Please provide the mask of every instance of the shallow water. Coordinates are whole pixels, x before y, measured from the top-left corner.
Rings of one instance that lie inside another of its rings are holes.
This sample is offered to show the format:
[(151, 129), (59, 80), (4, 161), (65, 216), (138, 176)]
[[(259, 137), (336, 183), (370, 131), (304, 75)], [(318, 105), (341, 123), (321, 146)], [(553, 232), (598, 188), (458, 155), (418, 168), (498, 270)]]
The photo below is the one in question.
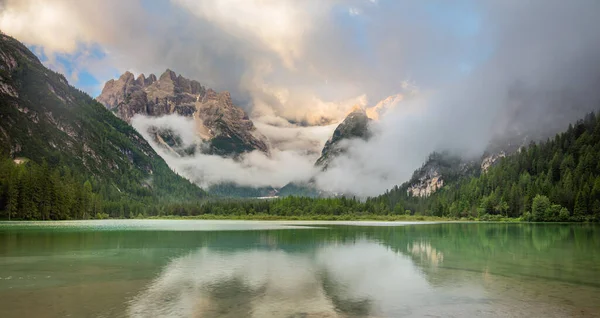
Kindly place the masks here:
[(0, 317), (421, 317), (425, 316), (462, 317), (570, 317), (600, 316), (600, 227), (593, 225), (453, 223), (425, 224), (370, 222), (366, 223), (226, 221), (119, 221), (109, 221), (0, 223)]

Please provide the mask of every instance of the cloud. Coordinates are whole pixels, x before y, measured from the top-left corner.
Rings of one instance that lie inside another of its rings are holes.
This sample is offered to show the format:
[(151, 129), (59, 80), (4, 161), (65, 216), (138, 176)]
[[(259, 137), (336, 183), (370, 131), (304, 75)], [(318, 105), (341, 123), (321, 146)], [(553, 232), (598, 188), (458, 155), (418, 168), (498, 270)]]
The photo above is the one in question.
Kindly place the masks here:
[[(382, 245), (362, 239), (357, 239), (353, 245), (338, 242), (331, 244), (321, 244), (313, 250), (288, 252), (274, 247), (262, 248), (260, 242), (252, 250), (220, 250), (204, 247), (170, 260), (151, 282), (128, 302), (128, 316), (135, 317), (158, 316), (206, 316), (221, 315), (238, 316), (268, 317), (277, 316), (287, 317), (300, 316), (299, 312), (307, 316), (354, 316), (358, 313), (367, 316), (398, 316), (398, 305), (397, 294), (412, 294), (427, 295), (432, 289), (421, 275), (415, 275), (417, 271), (410, 259)], [(264, 234), (261, 241), (278, 242), (272, 237)], [(218, 290), (226, 285), (230, 297), (222, 297), (223, 291)], [(237, 300), (236, 306), (231, 306), (231, 297)], [(357, 252), (364, 256), (356, 259)]]
[[(374, 105), (388, 96), (404, 92), (407, 81), (420, 87), (418, 97), (404, 99), (375, 125), (375, 134), (369, 142), (351, 141), (349, 154), (334, 161), (331, 169), (317, 178), (319, 186), (333, 191), (372, 195), (405, 181), (431, 151), (448, 148), (472, 157), (481, 152), (492, 138), (508, 133), (560, 129), (586, 111), (597, 107), (600, 67), (599, 2), (594, 0), (566, 1), (555, 0), (491, 1), (460, 0), (452, 2), (336, 0), (330, 1), (307, 0), (141, 1), (6, 0), (0, 12), (0, 29), (29, 44), (40, 46), (46, 54), (72, 54), (97, 46), (103, 54), (71, 61), (77, 71), (86, 71), (102, 82), (114, 76), (114, 70), (159, 73), (168, 67), (217, 90), (229, 90), (236, 102), (258, 119), (257, 125), (277, 146), (272, 159), (253, 154), (240, 163), (212, 158), (194, 158), (207, 173), (206, 180), (234, 180), (248, 184), (255, 177), (259, 184), (281, 184), (285, 178), (296, 179), (312, 173), (307, 153), (318, 152), (315, 145), (324, 141), (325, 130), (315, 128), (285, 127), (287, 120), (312, 124), (337, 123), (355, 105)], [(181, 162), (192, 168), (194, 162)]]
[(350, 16), (356, 16), (361, 14), (360, 10), (356, 8), (352, 7), (350, 8), (349, 8), (348, 12)]
[(597, 110), (600, 93), (596, 90), (600, 83), (600, 38), (593, 35), (599, 25), (592, 12), (600, 8), (597, 2), (566, 3), (557, 1), (520, 3), (509, 1), (488, 4), (481, 14), (489, 21), (482, 33), (488, 39), (493, 39), (496, 47), (473, 71), (456, 81), (436, 86), (435, 90), (419, 95), (415, 98), (403, 101), (374, 126), (374, 137), (368, 142), (351, 140), (348, 155), (335, 160), (328, 171), (316, 179), (322, 189), (366, 195), (376, 195), (406, 180), (432, 150), (450, 150), (467, 158), (478, 158), (492, 139), (516, 133), (536, 135), (550, 134), (565, 129), (568, 123), (581, 117), (586, 111)]
[(290, 150), (305, 151), (306, 155), (313, 156), (320, 153), (326, 140), (330, 137), (337, 126), (337, 123), (324, 126), (312, 126), (304, 127), (291, 124), (280, 117), (260, 117), (253, 120), (258, 131), (262, 133), (269, 141), (273, 148), (281, 150)]
[(322, 15), (333, 2), (309, 0), (298, 6), (296, 1), (290, 0), (273, 0), (259, 1), (249, 0), (199, 1), (185, 0), (172, 0), (176, 4), (187, 9), (193, 14), (218, 26), (235, 38), (246, 41), (258, 41), (259, 45), (277, 54), (287, 68), (294, 68), (295, 61), (302, 56), (305, 45), (305, 34), (313, 31), (315, 25), (311, 23), (318, 15)]
[(272, 137), (274, 142), (280, 143), (279, 147), (273, 148), (269, 156), (259, 151), (244, 154), (240, 159), (224, 158), (219, 156), (202, 154), (199, 150), (192, 156), (181, 156), (157, 142), (149, 131), (153, 129), (167, 129), (180, 137), (184, 149), (190, 146), (197, 146), (202, 149), (202, 140), (195, 134), (196, 128), (193, 120), (177, 115), (172, 115), (160, 117), (149, 117), (137, 115), (132, 118), (131, 123), (167, 163), (172, 169), (194, 182), (204, 187), (226, 182), (232, 182), (243, 186), (264, 187), (281, 187), (292, 181), (305, 181), (317, 172), (313, 164), (319, 154), (312, 152), (307, 152), (305, 147), (316, 149), (322, 148), (324, 136), (329, 135), (334, 127), (316, 127), (310, 130), (302, 130), (292, 127), (265, 126), (269, 129), (262, 131), (271, 136), (277, 132), (278, 138)]

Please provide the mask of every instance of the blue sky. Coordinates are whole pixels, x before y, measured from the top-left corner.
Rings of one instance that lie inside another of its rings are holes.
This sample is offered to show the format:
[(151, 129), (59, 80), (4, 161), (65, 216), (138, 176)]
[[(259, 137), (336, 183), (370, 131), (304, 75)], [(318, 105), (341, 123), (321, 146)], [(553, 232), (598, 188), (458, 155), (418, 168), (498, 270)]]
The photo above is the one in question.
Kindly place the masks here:
[[(98, 45), (86, 46), (81, 46), (74, 54), (62, 53), (53, 53), (53, 61), (46, 55), (42, 47), (34, 45), (28, 45), (29, 49), (37, 55), (40, 61), (52, 69), (63, 74), (68, 79), (70, 84), (82, 90), (94, 97), (99, 95), (104, 83), (88, 70), (85, 64), (76, 62), (81, 59), (94, 60), (101, 60), (106, 58), (103, 48)], [(114, 76), (119, 76), (119, 72), (115, 67), (112, 71)], [(80, 69), (77, 68), (82, 66), (84, 67)]]

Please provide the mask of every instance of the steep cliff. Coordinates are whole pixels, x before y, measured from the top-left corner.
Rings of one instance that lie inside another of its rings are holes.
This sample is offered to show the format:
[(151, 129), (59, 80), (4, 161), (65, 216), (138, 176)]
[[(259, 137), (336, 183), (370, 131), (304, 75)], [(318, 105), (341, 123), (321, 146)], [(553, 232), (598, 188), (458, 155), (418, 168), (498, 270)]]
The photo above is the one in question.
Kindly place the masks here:
[(405, 185), (407, 194), (418, 197), (425, 197), (429, 196), (441, 188), (446, 184), (459, 178), (471, 175), (475, 175), (479, 173), (479, 166), (477, 161), (470, 161), (462, 159), (460, 156), (451, 154), (447, 152), (434, 152), (428, 158), (421, 168), (417, 169), (410, 180)]
[[(108, 81), (97, 100), (124, 120), (130, 122), (133, 116), (140, 115), (155, 117), (173, 114), (193, 118), (196, 128), (196, 134), (210, 146), (202, 149), (207, 153), (225, 156), (235, 156), (249, 151), (258, 150), (268, 154), (269, 150), (265, 137), (260, 134), (244, 110), (234, 105), (229, 92), (217, 92), (203, 86), (197, 81), (187, 79), (170, 70), (166, 70), (159, 78), (152, 74), (146, 77), (142, 74), (135, 78), (133, 74), (129, 72), (124, 73), (119, 79)], [(156, 129), (155, 133), (161, 135), (161, 131)], [(156, 136), (163, 139), (169, 136)]]

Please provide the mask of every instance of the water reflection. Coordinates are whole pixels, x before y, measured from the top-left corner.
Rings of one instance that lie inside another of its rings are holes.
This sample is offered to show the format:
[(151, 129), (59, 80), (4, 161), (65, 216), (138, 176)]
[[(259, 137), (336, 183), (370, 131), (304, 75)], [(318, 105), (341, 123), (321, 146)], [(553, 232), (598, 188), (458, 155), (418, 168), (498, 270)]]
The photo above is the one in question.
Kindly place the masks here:
[(430, 263), (432, 266), (437, 267), (443, 260), (444, 256), (442, 252), (437, 250), (436, 248), (432, 247), (431, 243), (422, 241), (417, 241), (419, 242), (415, 242), (407, 244), (407, 250), (413, 255), (421, 258), (421, 261)]
[(182, 231), (177, 230), (178, 223), (139, 223), (153, 230), (139, 230), (123, 220), (125, 227), (101, 223), (105, 229), (98, 229), (97, 223), (79, 229), (72, 225), (68, 229), (37, 227), (0, 229), (0, 317), (82, 317), (86, 316), (105, 317), (373, 317), (474, 316), (497, 317), (516, 316), (555, 317), (600, 315), (600, 227), (591, 225), (503, 224), (445, 224), (390, 227), (331, 226), (318, 228), (283, 229), (275, 223), (207, 223), (211, 231), (195, 231), (204, 223), (182, 224)]
[[(591, 262), (597, 257), (597, 242), (592, 237), (596, 228), (498, 225), (446, 225), (381, 229), (366, 228), (360, 229), (343, 227), (326, 230), (278, 231), (243, 234), (244, 239), (233, 245), (220, 245), (218, 238), (208, 245), (171, 260), (153, 281), (129, 302), (128, 315), (132, 317), (160, 316), (165, 317), (387, 317), (435, 315), (467, 316), (483, 312), (484, 316), (501, 317), (517, 312), (527, 315), (539, 315), (561, 317), (581, 308), (587, 313), (599, 313), (596, 307), (587, 308), (582, 306), (596, 301), (597, 287), (592, 281), (589, 287), (581, 287), (599, 272), (597, 265)], [(585, 242), (581, 249), (573, 248), (572, 240)]]
[(151, 284), (131, 301), (128, 314), (133, 317), (161, 316), (192, 317), (364, 317), (385, 315), (386, 311), (401, 311), (403, 301), (398, 302), (398, 295), (418, 294), (428, 290), (427, 283), (420, 277), (408, 258), (393, 252), (379, 244), (367, 241), (361, 241), (354, 244), (340, 244), (324, 246), (311, 251), (299, 253), (289, 253), (279, 250), (254, 250), (234, 252), (221, 252), (203, 248), (171, 261)]

